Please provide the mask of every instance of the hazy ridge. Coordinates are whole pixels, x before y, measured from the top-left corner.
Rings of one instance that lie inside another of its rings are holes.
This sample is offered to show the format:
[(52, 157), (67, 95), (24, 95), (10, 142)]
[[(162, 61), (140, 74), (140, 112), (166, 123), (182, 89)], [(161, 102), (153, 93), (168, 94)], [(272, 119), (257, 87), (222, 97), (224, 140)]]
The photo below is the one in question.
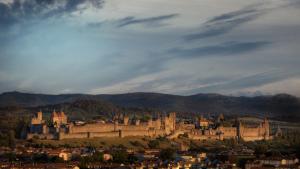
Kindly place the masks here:
[(240, 97), (220, 95), (218, 94), (199, 94), (187, 96), (172, 95), (156, 93), (138, 93), (116, 94), (102, 94), (98, 95), (78, 94), (64, 94), (58, 95), (34, 94), (15, 92), (8, 92), (0, 95), (0, 107), (18, 107), (34, 109), (38, 107), (49, 108), (53, 107), (66, 109), (66, 111), (80, 111), (81, 116), (90, 115), (95, 115), (103, 113), (106, 111), (130, 111), (134, 110), (139, 111), (174, 111), (184, 113), (205, 113), (210, 112), (213, 114), (223, 113), (226, 115), (252, 115), (261, 117), (266, 116), (276, 119), (291, 121), (299, 121), (300, 117), (300, 99), (294, 96), (285, 94), (280, 94), (272, 96)]

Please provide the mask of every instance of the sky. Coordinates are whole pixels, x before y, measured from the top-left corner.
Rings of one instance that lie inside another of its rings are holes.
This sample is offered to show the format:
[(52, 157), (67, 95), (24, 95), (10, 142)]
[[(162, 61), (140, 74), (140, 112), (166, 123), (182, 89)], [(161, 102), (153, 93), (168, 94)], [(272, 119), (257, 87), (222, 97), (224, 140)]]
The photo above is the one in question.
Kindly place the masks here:
[(15, 91), (52, 94), (73, 93), (106, 94), (137, 92), (155, 92), (184, 95), (190, 95), (200, 93), (217, 93), (229, 95), (252, 95), (286, 93), (300, 97), (300, 0), (254, 0), (248, 1), (232, 0), (60, 0), (0, 0), (0, 92)]

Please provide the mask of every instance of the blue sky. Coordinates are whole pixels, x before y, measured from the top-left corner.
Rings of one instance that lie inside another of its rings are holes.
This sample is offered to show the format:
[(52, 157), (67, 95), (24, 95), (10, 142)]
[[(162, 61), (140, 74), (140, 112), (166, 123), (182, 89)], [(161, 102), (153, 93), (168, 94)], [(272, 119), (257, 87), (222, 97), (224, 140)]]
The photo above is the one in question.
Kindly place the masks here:
[(287, 93), (300, 96), (300, 50), (300, 0), (253, 0), (249, 1), (229, 0), (133, 0), (0, 0), (0, 92), (15, 91), (56, 94), (61, 93), (91, 93), (89, 94), (140, 92), (161, 92), (165, 93), (187, 95), (199, 93), (215, 93), (239, 95)]

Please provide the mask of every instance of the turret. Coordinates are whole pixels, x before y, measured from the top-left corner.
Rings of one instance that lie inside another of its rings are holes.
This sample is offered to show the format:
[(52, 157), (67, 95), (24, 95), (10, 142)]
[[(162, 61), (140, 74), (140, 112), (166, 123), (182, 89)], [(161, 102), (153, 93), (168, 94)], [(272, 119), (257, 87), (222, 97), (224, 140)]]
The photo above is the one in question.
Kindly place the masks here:
[(56, 126), (60, 126), (62, 124), (67, 124), (67, 117), (63, 111), (59, 112), (57, 112), (56, 113), (55, 108), (51, 115), (51, 119), (52, 123), (58, 125)]
[(136, 126), (140, 125), (140, 120), (138, 119), (135, 120), (135, 124)]
[(224, 127), (223, 126), (219, 126), (217, 133), (219, 137), (219, 140), (224, 140)]
[(169, 114), (169, 117), (171, 125), (171, 130), (173, 130), (173, 132), (176, 128), (176, 114), (177, 113), (173, 112)]
[(223, 113), (219, 114), (219, 115), (217, 119), (217, 122), (220, 123), (224, 121), (225, 119)]
[(152, 117), (148, 120), (147, 125), (148, 123), (148, 127), (152, 127), (153, 126), (153, 122)]
[(31, 121), (31, 125), (43, 124), (41, 123), (43, 123), (42, 116), (42, 112), (40, 111), (36, 113), (38, 114), (34, 115), (36, 116), (32, 118)]
[(244, 127), (241, 121), (237, 119), (237, 124), (238, 138), (241, 139), (243, 138), (243, 135)]
[(282, 137), (283, 135), (281, 128), (278, 126), (277, 125), (277, 129), (275, 135), (277, 137)]
[(128, 125), (129, 119), (129, 118), (126, 114), (123, 118), (123, 121), (124, 125)]
[(41, 121), (42, 121), (42, 111), (39, 111), (37, 114), (37, 119)]
[(270, 135), (270, 127), (269, 122), (267, 118), (265, 118), (262, 124), (262, 126), (265, 132), (264, 135), (264, 139), (267, 140), (269, 139)]
[(58, 116), (56, 111), (54, 110), (56, 109), (54, 109), (51, 115), (51, 118), (52, 120)]
[(198, 125), (197, 123), (198, 127), (203, 128), (208, 128), (210, 126), (211, 122), (210, 120), (209, 122), (209, 120), (205, 118), (201, 115), (198, 120)]

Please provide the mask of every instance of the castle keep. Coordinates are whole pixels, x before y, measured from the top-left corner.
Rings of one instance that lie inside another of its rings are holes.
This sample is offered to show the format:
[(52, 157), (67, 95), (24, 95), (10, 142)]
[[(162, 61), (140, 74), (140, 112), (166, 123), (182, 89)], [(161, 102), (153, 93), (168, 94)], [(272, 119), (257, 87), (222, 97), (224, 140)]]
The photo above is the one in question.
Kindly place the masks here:
[(191, 139), (204, 140), (215, 139), (213, 140), (234, 139), (242, 139), (246, 141), (263, 140), (268, 140), (272, 138), (269, 133), (270, 128), (268, 120), (266, 118), (259, 126), (253, 127), (247, 127), (239, 121), (235, 127), (225, 127), (221, 125), (214, 125), (219, 122), (225, 117), (219, 118), (214, 122), (211, 121), (202, 117), (198, 118), (195, 123), (189, 123), (187, 124), (181, 121), (177, 123), (176, 114), (174, 112), (164, 116), (161, 116), (155, 119), (150, 118), (147, 122), (142, 122), (138, 119), (131, 119), (125, 115), (120, 118), (116, 117), (111, 121), (104, 121), (92, 123), (85, 123), (77, 124), (79, 123), (68, 122), (67, 117), (64, 112), (58, 112), (54, 111), (51, 116), (50, 123), (47, 124), (43, 119), (43, 114), (40, 110), (31, 121), (30, 129), (27, 135), (27, 139), (35, 137), (42, 139), (92, 138), (101, 137), (115, 137), (138, 136), (156, 137), (161, 136), (166, 136), (169, 138), (176, 138), (182, 134), (186, 134)]

